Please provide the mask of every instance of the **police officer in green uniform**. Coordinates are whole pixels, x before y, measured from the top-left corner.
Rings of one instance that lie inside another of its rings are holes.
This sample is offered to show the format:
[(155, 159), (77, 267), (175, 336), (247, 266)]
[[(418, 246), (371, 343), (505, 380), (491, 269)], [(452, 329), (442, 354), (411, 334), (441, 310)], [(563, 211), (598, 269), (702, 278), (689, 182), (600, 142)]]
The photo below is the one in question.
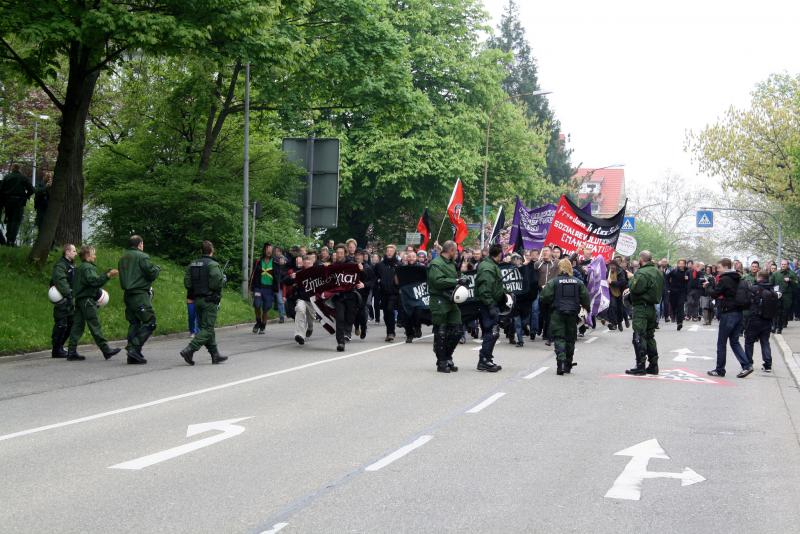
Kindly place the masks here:
[(144, 247), (142, 237), (133, 234), (129, 239), (129, 246), (119, 261), (120, 284), (124, 291), (125, 315), (129, 323), (128, 342), (126, 348), (129, 364), (146, 364), (147, 362), (141, 351), (144, 344), (156, 328), (156, 318), (152, 305), (152, 285), (159, 273), (160, 267), (151, 263), (148, 255), (143, 252)]
[(463, 330), (460, 310), (457, 304), (452, 301), (452, 294), (457, 285), (467, 286), (470, 280), (466, 277), (459, 277), (456, 269), (454, 260), (457, 252), (457, 244), (453, 241), (446, 241), (443, 245), (441, 253), (431, 263), (428, 268), (427, 277), (429, 296), (429, 305), (433, 327), (433, 347), (437, 362), (437, 371), (444, 373), (457, 372), (458, 368), (452, 360), (452, 355), (460, 340)]
[(783, 328), (787, 327), (789, 318), (793, 305), (793, 293), (798, 284), (798, 279), (796, 274), (790, 269), (788, 260), (783, 259), (780, 263), (780, 270), (772, 273), (770, 281), (773, 286), (778, 286), (778, 290), (781, 294), (779, 312), (773, 323), (773, 328), (772, 333), (776, 333), (781, 334)]
[(584, 283), (573, 276), (573, 268), (569, 259), (561, 259), (558, 264), (558, 275), (545, 285), (540, 298), (550, 311), (550, 325), (551, 333), (554, 339), (554, 347), (557, 360), (557, 375), (570, 374), (574, 365), (573, 360), (577, 331), (578, 317), (581, 307), (588, 311), (590, 306), (589, 295)]
[(29, 198), (33, 195), (35, 191), (29, 179), (20, 173), (20, 169), (19, 165), (12, 165), (12, 172), (6, 175), (0, 186), (2, 192), (1, 196), (5, 198), (5, 208), (7, 225), (6, 238), (8, 246), (16, 246), (16, 241), (20, 226), (23, 218), (25, 206)]
[(51, 337), (53, 358), (63, 358), (67, 356), (64, 345), (68, 338), (73, 324), (74, 304), (73, 300), (72, 285), (75, 271), (74, 260), (77, 254), (76, 246), (67, 243), (63, 249), (63, 253), (53, 268), (49, 287), (55, 287), (63, 297), (62, 301), (54, 304), (53, 314), (54, 322)]
[[(639, 254), (640, 266), (631, 281), (629, 287), (630, 300), (633, 307), (633, 343), (636, 359), (636, 367), (626, 370), (626, 374), (640, 376), (647, 374), (657, 375), (659, 373), (657, 344), (654, 336), (656, 325), (656, 315), (655, 306), (660, 302), (663, 290), (664, 278), (662, 274), (653, 263), (651, 253), (645, 250)], [(649, 359), (649, 366), (644, 367)]]
[(87, 325), (95, 342), (102, 352), (106, 360), (120, 352), (119, 348), (111, 349), (103, 335), (97, 312), (98, 307), (97, 298), (101, 288), (111, 278), (117, 277), (118, 273), (117, 269), (112, 269), (103, 274), (98, 274), (95, 264), (96, 258), (95, 248), (84, 244), (80, 250), (81, 263), (75, 270), (72, 288), (72, 293), (75, 303), (74, 322), (70, 333), (67, 357), (67, 361), (81, 361), (86, 359), (77, 353), (77, 345)]
[(211, 356), (212, 364), (218, 364), (227, 360), (226, 356), (220, 355), (215, 338), (215, 324), (225, 278), (219, 264), (213, 259), (214, 249), (213, 244), (207, 240), (202, 243), (202, 257), (190, 264), (186, 271), (184, 278), (184, 285), (188, 291), (189, 295), (194, 301), (200, 329), (187, 347), (180, 352), (181, 357), (190, 365), (194, 365), (193, 356), (196, 351), (205, 345)]
[(479, 303), (479, 309), (481, 328), (483, 333), (482, 344), (479, 354), (479, 361), (477, 367), (479, 371), (498, 372), (502, 367), (493, 362), (493, 350), (499, 336), (499, 325), (500, 305), (504, 304), (506, 295), (498, 265), (502, 257), (502, 245), (494, 244), (489, 249), (489, 258), (481, 261), (478, 267), (476, 278), (476, 296)]

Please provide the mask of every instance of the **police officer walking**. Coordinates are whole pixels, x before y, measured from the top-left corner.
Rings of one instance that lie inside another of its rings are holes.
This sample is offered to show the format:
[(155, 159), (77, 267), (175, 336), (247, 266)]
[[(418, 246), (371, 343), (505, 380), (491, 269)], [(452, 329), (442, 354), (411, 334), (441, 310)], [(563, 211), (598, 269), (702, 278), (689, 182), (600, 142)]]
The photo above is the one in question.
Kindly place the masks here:
[(459, 277), (454, 261), (457, 253), (457, 244), (453, 241), (446, 241), (443, 245), (441, 253), (430, 263), (427, 274), (427, 280), (430, 299), (429, 305), (433, 327), (433, 348), (437, 363), (437, 371), (443, 373), (457, 372), (458, 368), (452, 360), (452, 355), (460, 340), (463, 333), (463, 328), (460, 310), (458, 306), (452, 299), (453, 290), (459, 285), (467, 286), (469, 282), (467, 277)]
[(214, 251), (213, 244), (207, 240), (202, 243), (202, 257), (191, 263), (187, 269), (184, 278), (184, 284), (190, 296), (194, 301), (199, 323), (199, 331), (191, 341), (187, 347), (180, 352), (181, 357), (190, 365), (194, 365), (193, 356), (196, 351), (205, 345), (211, 356), (212, 364), (218, 364), (228, 360), (226, 356), (220, 355), (216, 342), (214, 330), (225, 277), (218, 263), (213, 259)]
[(119, 348), (111, 349), (103, 335), (97, 312), (98, 306), (97, 297), (102, 287), (110, 279), (116, 277), (118, 273), (117, 269), (112, 269), (103, 274), (98, 274), (95, 264), (96, 258), (95, 248), (84, 244), (80, 250), (81, 264), (75, 269), (72, 291), (76, 307), (74, 315), (74, 323), (70, 332), (67, 357), (67, 361), (81, 361), (86, 359), (77, 353), (77, 345), (87, 325), (95, 342), (102, 352), (106, 360), (120, 352)]
[[(641, 376), (647, 374), (657, 375), (659, 373), (657, 344), (654, 335), (656, 324), (656, 314), (655, 307), (661, 300), (665, 278), (652, 262), (652, 256), (650, 252), (645, 250), (639, 254), (640, 266), (631, 280), (629, 290), (630, 299), (633, 307), (633, 343), (636, 359), (636, 366), (626, 371), (628, 375)], [(649, 358), (649, 366), (644, 367)], [(676, 316), (682, 317), (682, 313)]]
[(119, 261), (120, 284), (124, 291), (125, 315), (129, 323), (127, 351), (127, 364), (146, 364), (147, 362), (141, 351), (144, 344), (156, 328), (156, 318), (152, 305), (152, 285), (159, 273), (160, 267), (151, 263), (148, 255), (143, 252), (143, 239), (137, 235), (132, 235), (129, 239), (129, 246)]
[(479, 354), (479, 361), (477, 367), (479, 371), (497, 372), (503, 368), (493, 362), (493, 349), (500, 335), (499, 326), (500, 305), (505, 303), (506, 295), (498, 265), (502, 259), (502, 245), (494, 244), (489, 249), (489, 257), (479, 264), (476, 277), (476, 296), (478, 300), (481, 325), (483, 336), (482, 344)]
[(569, 374), (574, 364), (573, 359), (577, 334), (577, 327), (581, 306), (589, 312), (590, 304), (588, 291), (583, 283), (574, 276), (571, 262), (567, 259), (561, 259), (558, 264), (558, 276), (546, 284), (541, 295), (541, 302), (551, 311), (550, 322), (551, 333), (554, 339), (558, 375)]
[(8, 246), (16, 246), (16, 241), (19, 230), (24, 214), (25, 205), (30, 197), (34, 194), (35, 190), (28, 178), (21, 174), (19, 165), (12, 165), (12, 172), (5, 176), (0, 187), (0, 197), (5, 198), (5, 208), (7, 224), (6, 239)]
[(73, 324), (74, 305), (73, 300), (72, 286), (75, 272), (74, 259), (77, 254), (76, 246), (67, 243), (63, 249), (63, 253), (53, 268), (50, 282), (50, 286), (56, 288), (63, 298), (60, 302), (55, 303), (53, 312), (54, 324), (51, 336), (53, 358), (64, 358), (68, 355), (64, 349), (64, 345), (68, 338)]

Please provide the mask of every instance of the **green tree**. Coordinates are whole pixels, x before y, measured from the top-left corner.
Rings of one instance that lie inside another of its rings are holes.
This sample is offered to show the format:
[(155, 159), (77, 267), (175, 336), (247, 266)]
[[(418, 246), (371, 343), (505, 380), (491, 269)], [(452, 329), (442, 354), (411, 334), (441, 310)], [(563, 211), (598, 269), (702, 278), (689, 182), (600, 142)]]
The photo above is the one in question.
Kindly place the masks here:
[(567, 184), (575, 172), (570, 161), (572, 150), (566, 148), (565, 139), (561, 131), (561, 125), (550, 108), (546, 96), (532, 96), (531, 93), (541, 90), (538, 78), (538, 67), (527, 39), (526, 32), (519, 18), (519, 9), (516, 0), (509, 0), (501, 19), (499, 27), (499, 34), (490, 39), (490, 46), (510, 54), (510, 58), (505, 65), (508, 74), (503, 82), (503, 88), (510, 95), (527, 95), (520, 98), (527, 104), (527, 116), (537, 124), (547, 129), (549, 136), (546, 153), (547, 175), (554, 184)]
[(10, 0), (0, 4), (0, 60), (10, 65), (43, 91), (59, 111), (60, 137), (51, 198), (43, 229), (31, 251), (30, 259), (40, 264), (47, 260), (47, 253), (54, 240), (80, 242), (84, 185), (83, 166), (86, 121), (97, 83), (102, 72), (130, 57), (142, 53), (162, 54), (202, 50), (219, 40), (246, 39), (271, 21), (279, 3), (255, 0), (209, 0), (200, 4), (176, 0), (130, 0), (124, 3), (103, 1), (89, 3), (76, 0)]

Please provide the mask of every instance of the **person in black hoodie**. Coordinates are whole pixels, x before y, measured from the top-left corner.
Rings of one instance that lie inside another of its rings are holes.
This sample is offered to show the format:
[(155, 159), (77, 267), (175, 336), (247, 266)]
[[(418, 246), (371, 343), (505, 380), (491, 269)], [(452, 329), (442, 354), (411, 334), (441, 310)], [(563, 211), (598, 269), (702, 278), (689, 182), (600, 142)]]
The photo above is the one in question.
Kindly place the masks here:
[(689, 274), (687, 310), (690, 321), (700, 321), (702, 312), (700, 308), (700, 299), (704, 294), (703, 283), (705, 280), (704, 266), (703, 262), (696, 262)]
[(374, 289), (376, 279), (373, 267), (365, 262), (365, 252), (359, 248), (354, 254), (355, 263), (363, 266), (363, 279), (364, 287), (358, 291), (362, 298), (360, 307), (356, 314), (355, 329), (355, 334), (359, 335), (360, 339), (365, 339), (367, 333), (368, 323), (368, 297), (370, 293)]
[(733, 270), (731, 260), (723, 257), (718, 264), (721, 273), (714, 287), (710, 289), (710, 283), (706, 281), (704, 285), (710, 297), (718, 300), (720, 309), (720, 315), (717, 344), (717, 363), (715, 369), (708, 371), (708, 375), (716, 377), (724, 377), (726, 373), (726, 343), (729, 343), (734, 355), (742, 366), (742, 370), (736, 377), (744, 378), (753, 372), (752, 363), (748, 360), (740, 342), (743, 326), (743, 309), (736, 301), (736, 295), (741, 279), (739, 273)]
[(677, 264), (677, 267), (669, 272), (666, 276), (666, 281), (669, 288), (669, 294), (670, 306), (674, 321), (677, 323), (677, 330), (681, 330), (683, 325), (685, 310), (685, 304), (688, 291), (689, 277), (689, 272), (686, 268), (686, 260), (680, 259)]
[(393, 342), (396, 334), (395, 329), (396, 320), (395, 316), (395, 312), (397, 308), (399, 296), (399, 291), (395, 281), (395, 270), (398, 264), (398, 260), (396, 256), (396, 246), (391, 244), (386, 247), (385, 256), (381, 262), (375, 266), (376, 284), (380, 294), (380, 298), (383, 305), (384, 319), (386, 326), (386, 342)]

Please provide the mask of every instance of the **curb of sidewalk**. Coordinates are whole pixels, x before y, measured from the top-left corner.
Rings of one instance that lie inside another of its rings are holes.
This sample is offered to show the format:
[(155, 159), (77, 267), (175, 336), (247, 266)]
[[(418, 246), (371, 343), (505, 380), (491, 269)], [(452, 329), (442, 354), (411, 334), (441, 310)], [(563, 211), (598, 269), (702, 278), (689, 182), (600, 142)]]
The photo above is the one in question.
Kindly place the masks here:
[[(51, 350), (46, 350), (27, 353), (18, 353), (3, 355), (0, 354), (0, 364), (8, 362), (13, 362), (40, 359), (51, 359)], [(159, 340), (188, 339), (190, 335), (186, 332), (178, 332), (174, 333), (153, 336), (150, 340)], [(253, 323), (250, 322), (223, 326), (215, 328), (216, 332), (222, 332), (235, 330), (243, 328), (251, 328)], [(98, 348), (93, 344), (84, 344), (78, 346), (78, 350), (95, 350)], [(124, 338), (117, 340), (109, 340), (109, 344), (113, 347), (118, 343), (127, 341)], [(266, 324), (279, 324), (279, 319), (269, 319)]]
[(793, 352), (791, 348), (785, 340), (782, 334), (775, 334), (774, 336), (781, 350), (784, 360), (794, 379), (796, 387), (800, 388), (800, 362), (797, 357)]

